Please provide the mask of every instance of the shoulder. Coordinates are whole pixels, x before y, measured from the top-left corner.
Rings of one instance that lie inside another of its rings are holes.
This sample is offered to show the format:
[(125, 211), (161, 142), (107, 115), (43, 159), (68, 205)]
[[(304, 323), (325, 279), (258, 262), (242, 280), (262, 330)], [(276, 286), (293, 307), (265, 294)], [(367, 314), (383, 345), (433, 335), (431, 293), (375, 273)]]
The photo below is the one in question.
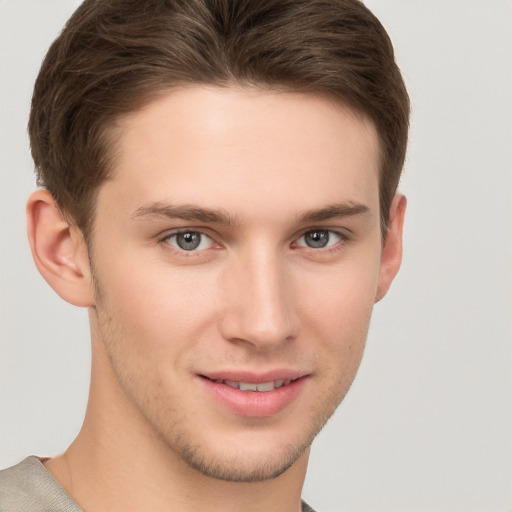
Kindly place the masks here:
[(65, 491), (45, 468), (39, 458), (31, 456), (11, 468), (0, 471), (0, 512), (38, 512), (42, 511), (63, 512), (82, 512)]
[(306, 502), (302, 501), (302, 507), (301, 512), (315, 512), (314, 509), (309, 506)]

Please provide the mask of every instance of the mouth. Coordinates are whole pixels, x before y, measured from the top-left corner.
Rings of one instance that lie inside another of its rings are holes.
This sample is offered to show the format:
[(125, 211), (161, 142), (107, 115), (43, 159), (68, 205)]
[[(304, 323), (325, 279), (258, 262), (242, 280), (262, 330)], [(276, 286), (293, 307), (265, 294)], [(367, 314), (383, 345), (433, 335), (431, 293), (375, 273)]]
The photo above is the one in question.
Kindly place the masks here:
[(274, 372), (274, 375), (234, 374), (200, 375), (202, 381), (209, 392), (209, 396), (214, 397), (214, 403), (220, 405), (222, 409), (226, 408), (240, 416), (256, 418), (261, 417), (269, 417), (291, 406), (301, 395), (308, 380), (308, 375), (288, 372), (281, 372), (280, 376)]
[[(289, 385), (292, 381), (298, 379), (283, 379), (273, 380), (266, 382), (261, 382), (257, 383), (251, 382), (236, 381), (224, 379), (216, 379), (212, 381), (218, 384), (222, 384), (241, 391), (260, 392), (269, 392), (282, 387)], [(212, 380), (207, 378), (208, 380)]]

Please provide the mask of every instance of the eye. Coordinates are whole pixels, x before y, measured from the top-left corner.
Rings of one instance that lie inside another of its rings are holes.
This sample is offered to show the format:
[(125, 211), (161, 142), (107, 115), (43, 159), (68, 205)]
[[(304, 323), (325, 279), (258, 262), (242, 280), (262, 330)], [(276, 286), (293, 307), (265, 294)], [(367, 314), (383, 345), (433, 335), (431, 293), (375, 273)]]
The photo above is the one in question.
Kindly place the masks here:
[(341, 234), (330, 230), (315, 229), (306, 232), (297, 240), (296, 244), (297, 246), (313, 248), (314, 249), (320, 249), (332, 246), (344, 238)]
[(179, 231), (181, 232), (176, 232), (166, 237), (164, 241), (170, 245), (180, 250), (190, 252), (204, 250), (210, 248), (214, 243), (212, 239), (203, 233), (196, 231)]

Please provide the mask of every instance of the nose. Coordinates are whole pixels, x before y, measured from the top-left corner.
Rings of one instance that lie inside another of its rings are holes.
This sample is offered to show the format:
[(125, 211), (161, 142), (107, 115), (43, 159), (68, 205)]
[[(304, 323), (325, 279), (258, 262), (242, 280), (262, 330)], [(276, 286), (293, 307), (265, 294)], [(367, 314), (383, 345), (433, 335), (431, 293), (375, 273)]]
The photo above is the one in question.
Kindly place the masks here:
[(260, 350), (268, 350), (296, 337), (299, 331), (299, 320), (294, 303), (295, 299), (291, 274), (285, 261), (272, 251), (260, 250), (244, 257), (240, 255), (226, 270), (223, 276), (224, 305), (220, 321), (220, 329), (224, 339), (237, 343), (248, 344)]

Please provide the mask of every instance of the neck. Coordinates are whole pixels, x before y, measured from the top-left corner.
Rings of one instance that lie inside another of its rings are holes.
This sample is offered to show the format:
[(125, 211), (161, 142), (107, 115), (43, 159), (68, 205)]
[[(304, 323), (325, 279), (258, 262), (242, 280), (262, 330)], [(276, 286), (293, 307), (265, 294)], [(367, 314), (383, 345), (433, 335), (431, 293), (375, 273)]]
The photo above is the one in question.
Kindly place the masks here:
[(47, 461), (45, 465), (82, 509), (89, 512), (133, 512), (143, 510), (158, 512), (174, 509), (186, 512), (204, 509), (214, 512), (245, 511), (261, 511), (298, 512), (309, 452), (305, 452), (292, 466), (278, 477), (258, 482), (229, 482), (210, 477), (191, 467), (177, 454), (152, 430), (139, 412), (113, 381), (105, 382), (106, 374), (114, 379), (106, 366), (105, 359), (96, 357), (93, 348), (93, 366), (89, 402), (83, 426), (78, 436), (63, 455)]

